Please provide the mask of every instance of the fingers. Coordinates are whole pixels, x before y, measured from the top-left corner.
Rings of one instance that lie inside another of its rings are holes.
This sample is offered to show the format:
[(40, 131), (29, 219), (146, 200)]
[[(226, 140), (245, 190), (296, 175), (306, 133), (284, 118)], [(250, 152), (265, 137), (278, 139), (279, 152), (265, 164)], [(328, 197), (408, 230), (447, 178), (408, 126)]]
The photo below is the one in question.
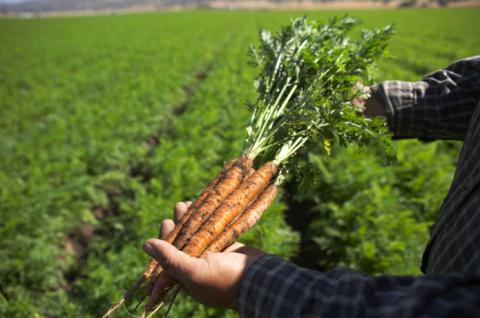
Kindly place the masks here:
[(186, 201), (188, 202), (180, 202), (176, 203), (174, 211), (174, 222), (177, 223), (178, 223), (182, 216), (185, 214), (192, 203), (191, 201)]
[(156, 239), (149, 239), (144, 246), (144, 250), (153, 258), (159, 262), (159, 263), (165, 271), (181, 282), (190, 281), (195, 272), (195, 270), (198, 266), (199, 259), (194, 258), (178, 250), (173, 246), (164, 241)]
[(174, 229), (175, 225), (173, 221), (169, 219), (167, 219), (162, 222), (160, 232), (160, 239), (165, 240), (170, 232)]
[(356, 82), (355, 86), (354, 84), (354, 89), (360, 93), (361, 95), (353, 100), (352, 102), (353, 106), (357, 107), (359, 110), (364, 111), (365, 105), (369, 97), (371, 90), (369, 86), (365, 86), (364, 84), (360, 82)]
[(165, 240), (170, 232), (172, 231), (175, 226), (176, 222), (177, 224), (181, 218), (191, 205), (192, 204), (191, 200), (186, 202), (178, 202), (175, 207), (174, 212), (174, 221), (173, 221), (169, 219), (164, 220), (161, 225), (160, 230), (159, 238)]

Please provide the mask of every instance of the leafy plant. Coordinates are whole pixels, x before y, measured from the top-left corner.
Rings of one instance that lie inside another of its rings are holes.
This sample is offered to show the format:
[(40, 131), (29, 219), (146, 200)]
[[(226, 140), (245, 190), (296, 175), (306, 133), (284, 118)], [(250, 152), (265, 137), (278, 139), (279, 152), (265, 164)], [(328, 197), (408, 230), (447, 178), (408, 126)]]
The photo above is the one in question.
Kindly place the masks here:
[[(388, 26), (382, 30), (362, 30), (359, 40), (351, 40), (348, 36), (351, 30), (360, 22), (356, 19), (348, 17), (333, 17), (326, 23), (308, 22), (306, 18), (294, 19), (291, 24), (284, 27), (276, 35), (266, 31), (261, 31), (261, 42), (258, 49), (252, 47), (250, 51), (251, 60), (250, 64), (261, 69), (256, 81), (258, 99), (250, 107), (253, 114), (251, 123), (247, 130), (252, 152), (260, 152), (266, 150), (262, 157), (268, 158), (281, 147), (282, 157), (290, 156), (305, 143), (312, 145), (322, 144), (329, 155), (332, 145), (344, 145), (349, 143), (366, 144), (372, 140), (377, 140), (384, 124), (381, 120), (368, 119), (360, 114), (361, 110), (352, 104), (353, 100), (366, 94), (355, 85), (360, 81), (369, 81), (374, 63), (377, 59), (384, 55), (388, 40), (393, 33), (392, 27)], [(291, 160), (291, 167), (297, 166), (295, 160)]]

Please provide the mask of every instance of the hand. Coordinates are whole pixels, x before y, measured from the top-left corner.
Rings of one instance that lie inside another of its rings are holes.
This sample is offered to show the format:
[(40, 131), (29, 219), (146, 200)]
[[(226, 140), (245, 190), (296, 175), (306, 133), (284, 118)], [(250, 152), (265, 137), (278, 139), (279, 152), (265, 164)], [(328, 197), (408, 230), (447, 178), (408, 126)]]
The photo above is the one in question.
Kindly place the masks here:
[(360, 90), (364, 93), (362, 97), (357, 98), (352, 101), (352, 104), (362, 110), (364, 115), (367, 117), (385, 117), (386, 115), (383, 106), (379, 100), (373, 95), (370, 87), (366, 86), (359, 82), (358, 81), (355, 88)]
[[(205, 304), (233, 309), (236, 309), (236, 297), (241, 279), (250, 264), (265, 253), (256, 249), (247, 247), (239, 243), (235, 243), (231, 246), (221, 253), (213, 253), (201, 258), (194, 258), (178, 250), (163, 240), (151, 239), (144, 244), (144, 249), (152, 258), (156, 259), (165, 270), (169, 274), (180, 282), (188, 294)], [(188, 208), (188, 204), (180, 202), (176, 204), (174, 217), (177, 222)], [(162, 222), (161, 234), (161, 238), (165, 238), (174, 226), (173, 220), (166, 220)]]

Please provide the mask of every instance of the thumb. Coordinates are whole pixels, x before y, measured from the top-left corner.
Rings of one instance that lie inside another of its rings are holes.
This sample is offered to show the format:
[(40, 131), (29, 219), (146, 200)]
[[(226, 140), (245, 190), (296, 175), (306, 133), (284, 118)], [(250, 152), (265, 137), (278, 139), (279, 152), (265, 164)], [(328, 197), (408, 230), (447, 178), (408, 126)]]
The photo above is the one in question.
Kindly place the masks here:
[(197, 265), (198, 259), (192, 257), (180, 251), (170, 244), (162, 240), (156, 239), (149, 239), (144, 245), (144, 249), (146, 253), (159, 262), (159, 263), (165, 271), (178, 280), (182, 282), (189, 280), (194, 272)]

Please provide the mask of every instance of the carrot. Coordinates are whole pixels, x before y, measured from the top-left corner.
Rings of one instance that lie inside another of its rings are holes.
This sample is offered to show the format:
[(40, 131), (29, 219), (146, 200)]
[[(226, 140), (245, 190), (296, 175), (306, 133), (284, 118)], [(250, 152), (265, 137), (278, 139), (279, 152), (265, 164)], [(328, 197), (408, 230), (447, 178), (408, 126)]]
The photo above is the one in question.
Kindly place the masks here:
[(179, 249), (183, 248), (188, 241), (203, 225), (222, 202), (240, 185), (252, 166), (252, 160), (246, 157), (242, 157), (238, 160), (237, 160), (231, 168), (225, 172), (224, 177), (214, 188), (206, 200), (188, 220), (183, 226), (173, 243), (173, 245)]
[(186, 253), (195, 257), (199, 257), (213, 240), (214, 240), (223, 232), (227, 225), (255, 199), (267, 186), (278, 170), (275, 163), (271, 162), (267, 162), (250, 176), (243, 181), (240, 186), (233, 191), (219, 206), (203, 226), (197, 226), (198, 231), (191, 238), (183, 250)]
[(209, 196), (214, 190), (218, 183), (222, 181), (225, 177), (228, 172), (236, 163), (240, 159), (234, 159), (229, 162), (225, 165), (223, 169), (217, 176), (199, 196), (189, 208), (185, 215), (184, 213), (174, 228), (168, 235), (166, 239), (168, 243), (172, 244), (180, 232), (182, 228), (185, 224), (197, 210), (206, 200)]
[(266, 188), (248, 208), (217, 238), (208, 247), (204, 252), (203, 255), (210, 253), (221, 252), (236, 241), (238, 237), (254, 226), (258, 221), (264, 212), (271, 204), (275, 198), (277, 193), (277, 186), (272, 184)]

